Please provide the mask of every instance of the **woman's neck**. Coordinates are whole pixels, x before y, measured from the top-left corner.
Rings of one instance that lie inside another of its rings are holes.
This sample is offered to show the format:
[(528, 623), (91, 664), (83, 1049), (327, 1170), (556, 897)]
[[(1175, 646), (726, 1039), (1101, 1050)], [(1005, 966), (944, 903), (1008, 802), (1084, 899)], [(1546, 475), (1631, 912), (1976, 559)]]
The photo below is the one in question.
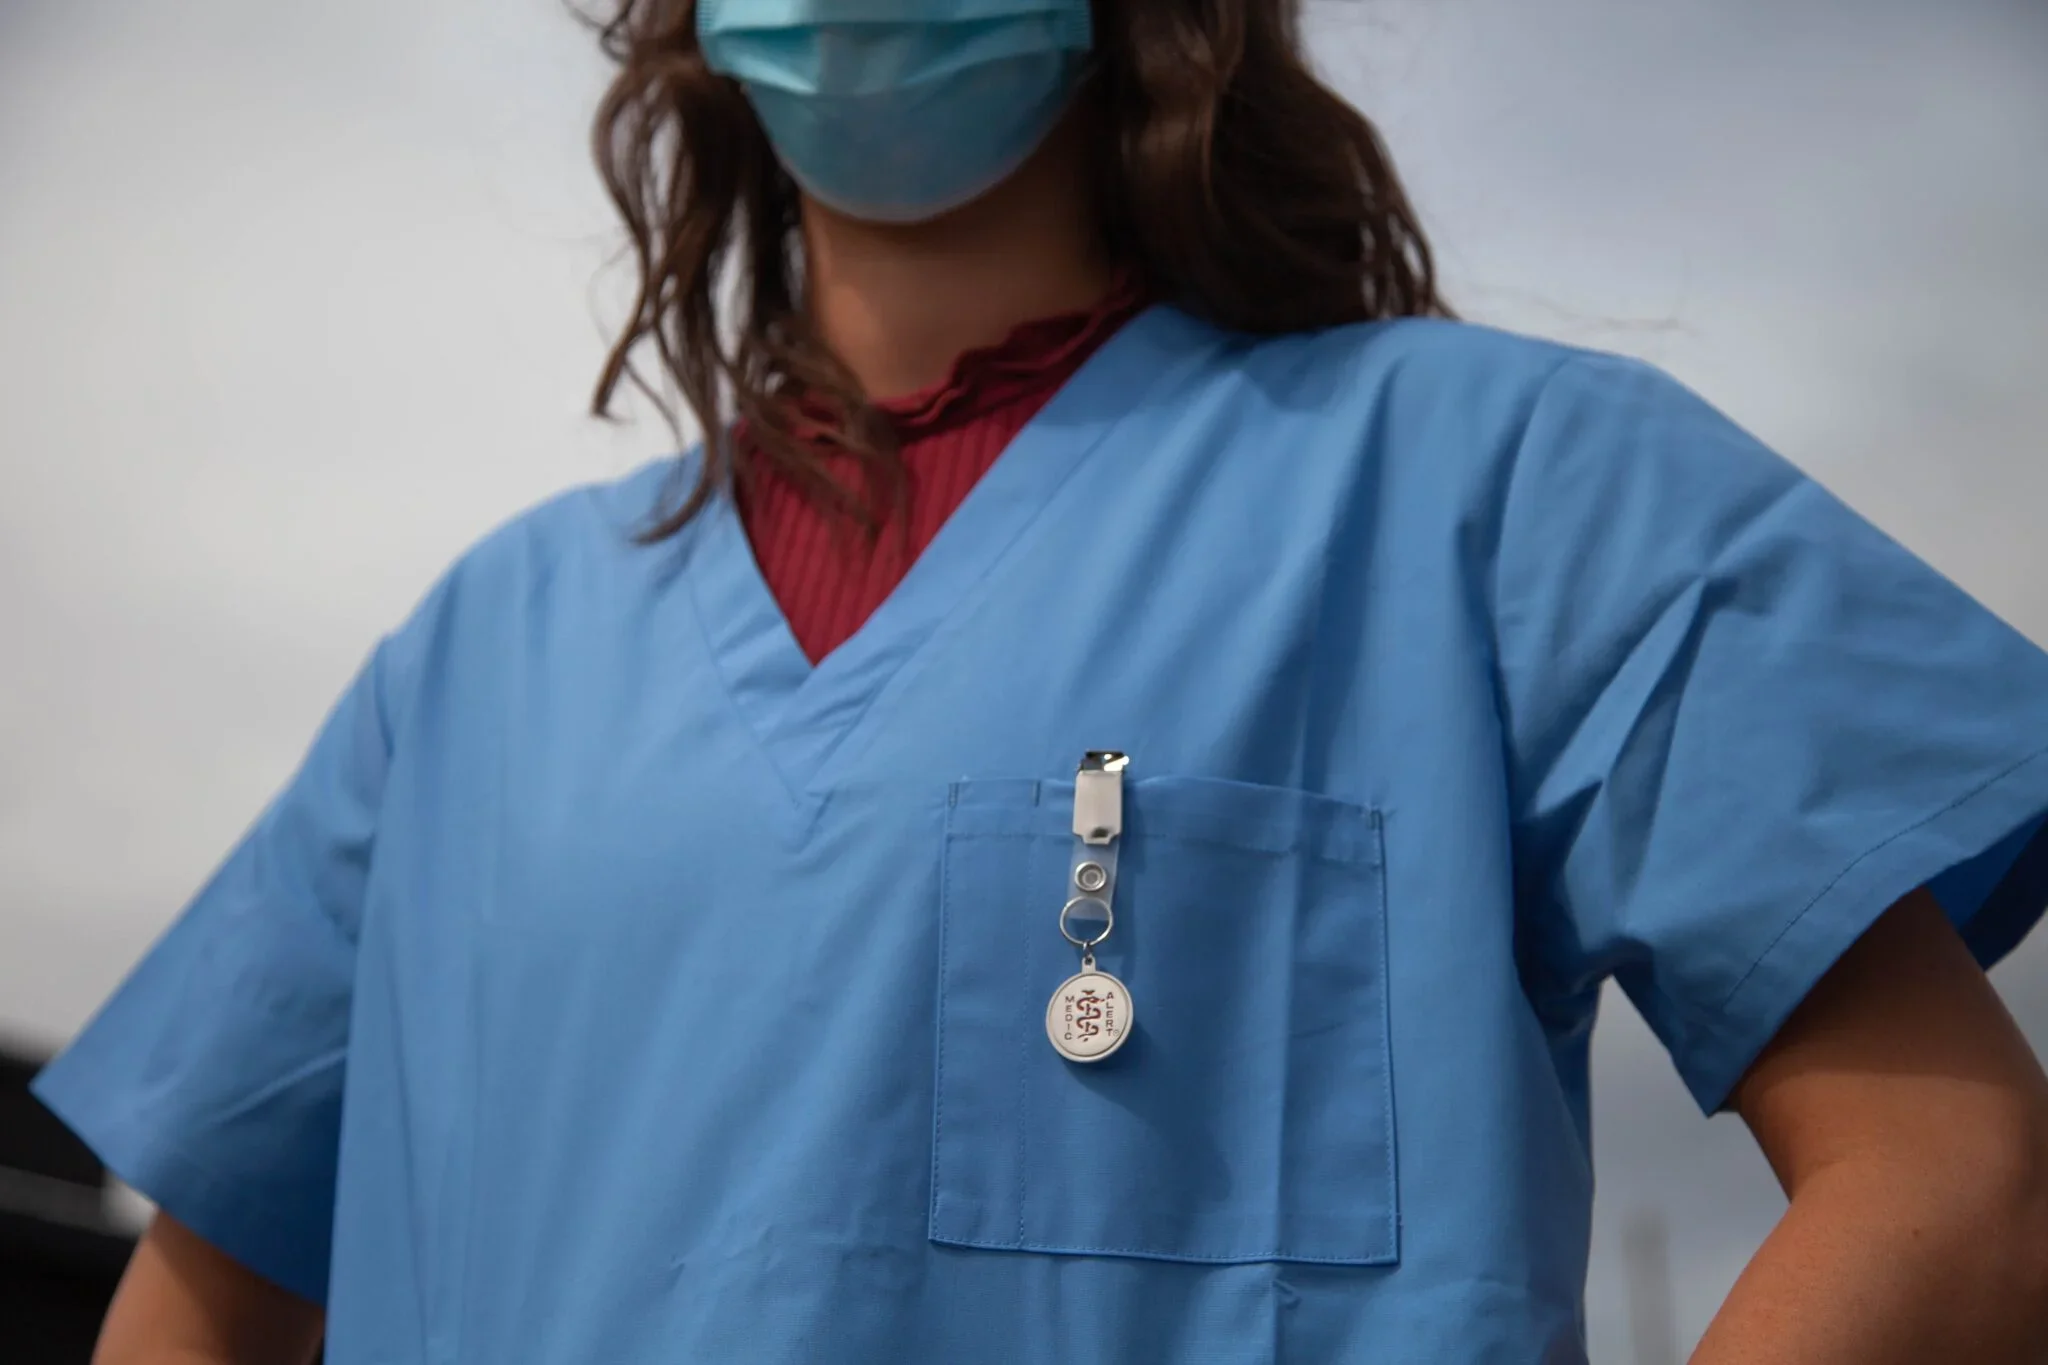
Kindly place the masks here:
[(807, 306), (821, 338), (857, 378), (870, 399), (885, 399), (917, 391), (941, 380), (960, 353), (1000, 342), (1021, 322), (1094, 305), (1114, 283), (1115, 269), (1100, 238), (1090, 192), (1085, 131), (1080, 118), (1069, 118), (1024, 166), (988, 194), (935, 220), (911, 225), (884, 225), (855, 221), (808, 200), (803, 205)]

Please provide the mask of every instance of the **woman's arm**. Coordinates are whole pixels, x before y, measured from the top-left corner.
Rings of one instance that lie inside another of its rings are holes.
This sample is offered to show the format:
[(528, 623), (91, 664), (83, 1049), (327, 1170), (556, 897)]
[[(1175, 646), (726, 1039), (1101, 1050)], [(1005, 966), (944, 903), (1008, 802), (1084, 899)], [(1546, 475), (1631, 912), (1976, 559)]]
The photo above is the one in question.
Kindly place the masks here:
[(1790, 1197), (1790, 1208), (1738, 1281), (1693, 1358), (1694, 1365), (1922, 1365), (1931, 1361), (1968, 1361), (1976, 1365), (2037, 1365), (2048, 1356), (2048, 1082), (2022, 1036), (1931, 895), (1917, 893), (1886, 914), (1821, 982), (1738, 1086), (1733, 1099)]
[(257, 1276), (170, 1218), (159, 1214), (142, 1238), (113, 1299), (94, 1358), (95, 1365), (305, 1365), (315, 1356), (323, 1333), (322, 1309)]

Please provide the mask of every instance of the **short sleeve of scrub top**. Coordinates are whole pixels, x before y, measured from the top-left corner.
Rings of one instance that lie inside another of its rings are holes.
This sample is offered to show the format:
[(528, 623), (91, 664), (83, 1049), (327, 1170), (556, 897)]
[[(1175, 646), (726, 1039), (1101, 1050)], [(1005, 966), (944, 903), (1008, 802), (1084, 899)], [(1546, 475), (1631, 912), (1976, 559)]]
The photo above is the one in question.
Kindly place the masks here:
[[(1813, 983), (1890, 904), (1928, 884), (1984, 962), (2015, 944), (2048, 903), (2048, 656), (1675, 382), (1643, 365), (1427, 319), (1259, 340), (1156, 307), (1114, 336), (1002, 457), (866, 627), (814, 669), (787, 630), (727, 498), (659, 547), (631, 537), (669, 480), (665, 466), (537, 510), (465, 562), (355, 680), (290, 786), (97, 1019), (39, 1080), (39, 1093), (126, 1179), (246, 1265), (329, 1308), (330, 1360), (887, 1361), (1583, 1360), (1585, 1033), (1605, 979), (1617, 977), (1667, 1044), (1699, 1104), (1714, 1109)], [(1054, 918), (1069, 864), (1072, 765), (1097, 746), (1133, 754), (1117, 928), (1103, 959), (1141, 1001), (1133, 1047), (1081, 1075), (1046, 1040), (1047, 999), (1076, 961)], [(801, 1001), (753, 1029), (750, 999)], [(734, 1002), (733, 961), (757, 994)]]
[(1667, 1047), (1697, 1103), (1713, 1111), (1819, 977), (1892, 904), (1926, 884), (1986, 965), (2017, 944), (2047, 903), (2048, 661), (2030, 642), (1680, 385), (1651, 367), (1612, 357), (1575, 357), (1541, 391), (1501, 492), (1493, 586), (1520, 887), (1537, 977), (1566, 994), (1613, 976)]
[(270, 1280), (316, 1302), (324, 1297), (333, 1213), (342, 1090), (356, 962), (356, 934), (388, 767), (408, 633), (382, 641), (335, 705), (297, 771), (205, 886), (73, 1045), (36, 1078), (34, 1092), (89, 1140), (110, 1169), (210, 1243)]

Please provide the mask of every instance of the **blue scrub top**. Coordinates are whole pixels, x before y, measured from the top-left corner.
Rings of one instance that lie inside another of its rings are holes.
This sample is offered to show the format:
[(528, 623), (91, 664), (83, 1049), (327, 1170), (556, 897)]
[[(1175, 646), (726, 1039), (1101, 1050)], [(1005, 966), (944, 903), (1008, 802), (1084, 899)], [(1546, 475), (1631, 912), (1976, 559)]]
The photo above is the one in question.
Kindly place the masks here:
[[(251, 1268), (329, 1306), (332, 1365), (468, 1362), (1101, 1362), (1579, 1362), (1591, 1193), (1586, 1050), (1601, 981), (1618, 978), (1711, 1111), (1818, 977), (1886, 907), (1928, 882), (1986, 962), (2013, 946), (2048, 901), (2048, 656), (1673, 381), (1645, 365), (1452, 323), (1410, 320), (1253, 341), (1157, 307), (1120, 332), (1013, 443), (870, 622), (814, 669), (789, 634), (728, 504), (653, 547), (632, 542), (676, 474), (667, 466), (549, 502), (468, 553), (369, 661), (277, 802), (37, 1089), (117, 1172)], [(1075, 763), (1091, 747), (1131, 754), (1115, 930), (1100, 959), (1131, 988), (1139, 1027), (1116, 1057), (1085, 1068), (1047, 1043), (1045, 1005), (1078, 956), (1061, 935)]]

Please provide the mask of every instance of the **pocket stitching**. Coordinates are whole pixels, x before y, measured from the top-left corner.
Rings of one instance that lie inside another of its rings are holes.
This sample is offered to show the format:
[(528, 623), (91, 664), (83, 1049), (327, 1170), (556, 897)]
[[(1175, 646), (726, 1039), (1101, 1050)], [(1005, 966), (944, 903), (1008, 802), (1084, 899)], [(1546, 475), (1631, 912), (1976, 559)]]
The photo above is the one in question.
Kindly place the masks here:
[[(1280, 856), (1300, 855), (1343, 866), (1379, 866), (1383, 858), (1380, 835), (1382, 811), (1374, 804), (1301, 788), (1235, 782), (1227, 779), (1173, 777), (1182, 790), (1216, 789), (1234, 791), (1246, 799), (1302, 802), (1308, 810), (1323, 808), (1342, 816), (1341, 822), (1322, 817), (1309, 822), (1318, 832), (1307, 837), (1283, 824), (1248, 822), (1231, 827), (1208, 807), (1174, 809), (1170, 797), (1164, 806), (1155, 805), (1165, 793), (1154, 791), (1147, 800), (1147, 784), (1160, 779), (1144, 779), (1137, 785), (1132, 833), (1148, 839)], [(947, 838), (1058, 838), (1065, 829), (1059, 814), (1043, 803), (1041, 782), (1022, 783), (1013, 779), (970, 779), (952, 784)], [(972, 802), (969, 807), (976, 815), (972, 828), (962, 830), (952, 816), (967, 789), (984, 788), (992, 797), (1005, 787), (1016, 788), (1024, 799)]]
[[(950, 908), (954, 902), (955, 843), (990, 840), (1034, 843), (1058, 837), (1060, 831), (1047, 826), (1036, 782), (1026, 804), (975, 807), (978, 815), (1005, 812), (1015, 817), (962, 831), (954, 818), (965, 782), (957, 782), (949, 794), (941, 887), (940, 974), (936, 1015), (939, 1029), (935, 1059), (933, 1183), (928, 1211), (928, 1237), (938, 1244), (990, 1251), (1061, 1255), (1116, 1255), (1174, 1263), (1223, 1265), (1271, 1262), (1357, 1267), (1391, 1266), (1400, 1263), (1400, 1209), (1396, 1120), (1393, 1095), (1390, 968), (1383, 811), (1379, 807), (1309, 792), (1298, 793), (1343, 808), (1362, 826), (1359, 839), (1293, 840), (1286, 844), (1177, 833), (1153, 824), (1143, 832), (1147, 839), (1268, 857), (1299, 856), (1368, 874), (1373, 884), (1370, 904), (1379, 917), (1377, 980), (1380, 1003), (1381, 1102), (1386, 1138), (1382, 1178), (1386, 1193), (1382, 1249), (1363, 1255), (1311, 1255), (1278, 1248), (1203, 1254), (1148, 1245), (1116, 1245), (1028, 1239), (1029, 1125), (1019, 1131), (1015, 1165), (1017, 1228), (1013, 1238), (948, 1235), (940, 1232), (940, 1161), (945, 1069), (947, 981), (950, 965)], [(1028, 1097), (1031, 1034), (1021, 1035), (1017, 1054), (1017, 1112), (1021, 1115)], [(1295, 788), (1252, 788), (1293, 796)], [(1345, 857), (1329, 852), (1332, 843), (1345, 850)]]
[[(1016, 1092), (1015, 1112), (1018, 1117), (1016, 1148), (1016, 1195), (1017, 1221), (1016, 1240), (1022, 1243), (1026, 1234), (1028, 1210), (1026, 1202), (1029, 1192), (1027, 1173), (1030, 1168), (1028, 1148), (1032, 1131), (1031, 1125), (1023, 1120), (1028, 1095), (1030, 1031), (1021, 1029), (1016, 1054), (1015, 1082)], [(1027, 869), (1031, 854), (1028, 847), (1025, 854)]]
[(1064, 1242), (1002, 1241), (934, 1236), (943, 1245), (1003, 1252), (1027, 1252), (1052, 1255), (1094, 1254), (1115, 1255), (1173, 1263), (1232, 1264), (1252, 1264), (1278, 1262), (1356, 1267), (1366, 1267), (1399, 1264), (1398, 1246), (1387, 1252), (1366, 1257), (1317, 1256), (1291, 1252), (1281, 1249), (1222, 1254), (1165, 1251), (1145, 1246), (1107, 1246)]
[(945, 1093), (946, 1027), (948, 992), (945, 985), (949, 974), (950, 928), (953, 881), (954, 812), (957, 808), (958, 787), (956, 783), (949, 793), (942, 851), (939, 912), (938, 975), (935, 984), (936, 1001), (931, 1189), (928, 1204), (928, 1236), (938, 1235)]
[(1389, 1264), (1399, 1264), (1401, 1228), (1398, 1170), (1398, 1124), (1393, 1087), (1393, 1024), (1391, 1014), (1391, 951), (1387, 894), (1388, 871), (1385, 862), (1384, 813), (1374, 807), (1370, 823), (1376, 874), (1373, 878), (1376, 892), (1380, 942), (1377, 969), (1381, 1010), (1380, 1049), (1382, 1056), (1382, 1099), (1385, 1129), (1387, 1198), (1386, 1221)]

